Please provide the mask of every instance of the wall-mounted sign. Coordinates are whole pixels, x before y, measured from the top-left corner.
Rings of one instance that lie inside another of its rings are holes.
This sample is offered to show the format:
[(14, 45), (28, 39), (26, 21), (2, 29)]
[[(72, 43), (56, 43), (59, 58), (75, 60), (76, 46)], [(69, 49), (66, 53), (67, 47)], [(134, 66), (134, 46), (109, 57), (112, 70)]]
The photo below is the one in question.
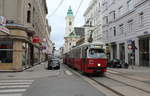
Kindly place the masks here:
[(0, 25), (5, 25), (6, 23), (6, 18), (2, 16), (0, 16)]
[(39, 36), (35, 36), (34, 38), (33, 36), (33, 43), (40, 43), (40, 39)]
[(7, 33), (5, 34), (10, 34), (10, 33), (9, 29), (5, 28), (7, 27), (1, 26), (0, 27), (0, 32)]
[(41, 46), (42, 51), (43, 50), (46, 50), (48, 48), (45, 46)]
[(8, 30), (5, 26), (6, 24), (6, 18), (2, 16), (0, 16), (0, 32), (7, 33), (5, 34), (10, 34), (9, 28)]

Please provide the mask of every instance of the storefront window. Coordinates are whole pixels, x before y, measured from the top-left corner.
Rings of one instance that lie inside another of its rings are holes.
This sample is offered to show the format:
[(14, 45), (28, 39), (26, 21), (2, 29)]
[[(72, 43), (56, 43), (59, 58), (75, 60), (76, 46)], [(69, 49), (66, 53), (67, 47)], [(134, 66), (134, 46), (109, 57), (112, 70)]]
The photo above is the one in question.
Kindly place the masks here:
[(0, 41), (0, 63), (12, 63), (13, 61), (13, 41), (7, 41), (9, 40), (5, 41)]

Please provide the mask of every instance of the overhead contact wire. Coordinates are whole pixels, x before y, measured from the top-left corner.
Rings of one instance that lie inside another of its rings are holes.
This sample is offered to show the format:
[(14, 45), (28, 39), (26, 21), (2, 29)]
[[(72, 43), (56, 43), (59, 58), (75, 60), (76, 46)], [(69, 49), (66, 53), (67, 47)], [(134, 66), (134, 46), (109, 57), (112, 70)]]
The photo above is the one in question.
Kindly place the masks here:
[(64, 1), (65, 0), (61, 0), (57, 7), (56, 8), (48, 17), (52, 17), (57, 11), (63, 3)]
[(81, 0), (81, 1), (76, 12), (75, 17), (76, 19), (76, 16), (78, 13), (81, 6), (83, 2), (83, 0)]

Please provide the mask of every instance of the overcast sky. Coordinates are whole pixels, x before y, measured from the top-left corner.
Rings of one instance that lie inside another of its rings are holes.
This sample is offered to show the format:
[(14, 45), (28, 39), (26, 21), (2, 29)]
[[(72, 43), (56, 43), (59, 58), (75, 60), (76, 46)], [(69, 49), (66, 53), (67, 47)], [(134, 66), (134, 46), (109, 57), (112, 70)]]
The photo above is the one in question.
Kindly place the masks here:
[[(67, 12), (68, 9), (71, 4), (72, 9), (74, 13), (75, 14), (79, 5), (79, 4), (81, 0), (64, 0), (63, 4), (60, 7), (52, 16), (50, 16), (51, 14), (56, 8), (60, 2), (62, 0), (47, 0), (48, 11), (49, 13), (47, 17), (52, 28), (51, 37), (52, 42), (54, 42), (57, 49), (58, 48), (62, 46), (63, 46), (64, 41), (65, 27), (65, 23), (66, 25), (65, 19)], [(85, 11), (89, 4), (90, 0), (83, 0), (83, 2), (79, 11), (76, 17), (75, 22), (74, 21), (75, 26), (82, 26), (84, 23), (84, 19), (83, 15)]]

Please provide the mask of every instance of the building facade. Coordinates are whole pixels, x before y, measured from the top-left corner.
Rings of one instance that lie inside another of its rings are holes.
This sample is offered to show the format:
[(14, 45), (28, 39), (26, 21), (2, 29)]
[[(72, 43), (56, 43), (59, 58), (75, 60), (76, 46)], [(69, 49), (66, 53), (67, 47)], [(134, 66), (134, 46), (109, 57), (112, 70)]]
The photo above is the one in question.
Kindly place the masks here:
[(103, 42), (104, 40), (102, 32), (102, 17), (101, 13), (102, 15), (101, 6), (101, 0), (91, 0), (89, 7), (87, 9), (84, 14), (85, 20), (85, 27), (84, 25), (85, 29), (85, 42), (88, 42), (90, 37), (91, 35), (93, 39), (92, 41), (95, 42)]
[(46, 4), (46, 0), (0, 0), (0, 16), (4, 16), (6, 19), (6, 23), (4, 26), (8, 28), (10, 33), (8, 34), (3, 33), (5, 32), (0, 32), (0, 70), (9, 71), (21, 71), (32, 66), (41, 62), (45, 60), (46, 56), (46, 53), (42, 51), (47, 48), (46, 47), (46, 46), (50, 46), (50, 42), (49, 37), (51, 29), (48, 25), (48, 23), (46, 19), (46, 14), (47, 16), (48, 12)]
[(114, 59), (116, 58), (121, 59), (121, 60), (130, 64), (132, 64), (142, 66), (150, 66), (150, 58), (149, 54), (150, 50), (150, 41), (149, 37), (150, 33), (150, 22), (149, 24), (150, 18), (150, 1), (148, 0), (102, 0), (101, 7), (102, 5), (103, 24), (102, 25), (103, 32), (106, 39), (105, 40), (106, 44), (110, 47), (110, 59)]
[(142, 66), (150, 66), (150, 37), (149, 39), (150, 33), (150, 18), (149, 20), (150, 14), (150, 1), (148, 0), (91, 0), (89, 7), (87, 9), (84, 14), (85, 20), (85, 42), (91, 41), (91, 35), (93, 43), (95, 41), (99, 42), (101, 41), (105, 43), (107, 49), (108, 57), (110, 60), (115, 59), (120, 59), (124, 62), (135, 65)]

